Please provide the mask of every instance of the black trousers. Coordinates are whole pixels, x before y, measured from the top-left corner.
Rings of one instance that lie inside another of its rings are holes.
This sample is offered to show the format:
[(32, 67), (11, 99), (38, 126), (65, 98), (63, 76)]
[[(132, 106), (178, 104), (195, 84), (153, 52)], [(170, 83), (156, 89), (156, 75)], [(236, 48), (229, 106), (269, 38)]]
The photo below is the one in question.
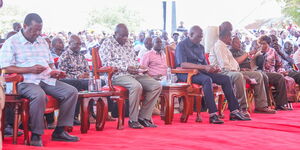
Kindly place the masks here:
[[(228, 76), (217, 73), (213, 73), (201, 72), (192, 77), (192, 82), (195, 83), (202, 85), (204, 93), (204, 98), (207, 108), (208, 106), (209, 112), (209, 113), (213, 113), (217, 112), (217, 108), (215, 103), (214, 98), (212, 83), (217, 83), (215, 84), (221, 85), (226, 98), (228, 101), (228, 106), (231, 112), (232, 111), (240, 108), (237, 100), (234, 94), (233, 89), (230, 78)], [(187, 79), (187, 74), (177, 74), (179, 80), (182, 81), (186, 81)]]

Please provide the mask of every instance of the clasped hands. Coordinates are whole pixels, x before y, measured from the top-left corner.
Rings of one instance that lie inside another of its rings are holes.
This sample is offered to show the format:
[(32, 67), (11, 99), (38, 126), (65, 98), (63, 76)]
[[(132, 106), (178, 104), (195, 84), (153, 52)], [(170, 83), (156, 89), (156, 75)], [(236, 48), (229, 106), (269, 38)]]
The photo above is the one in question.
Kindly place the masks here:
[(221, 72), (221, 70), (218, 66), (206, 65), (205, 64), (204, 70), (209, 73), (216, 73)]

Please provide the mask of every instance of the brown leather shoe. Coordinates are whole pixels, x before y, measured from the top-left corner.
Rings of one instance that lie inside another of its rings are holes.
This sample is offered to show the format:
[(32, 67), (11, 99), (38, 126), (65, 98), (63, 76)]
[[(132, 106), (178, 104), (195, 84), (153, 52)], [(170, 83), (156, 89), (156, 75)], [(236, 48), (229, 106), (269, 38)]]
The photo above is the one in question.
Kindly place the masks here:
[(257, 108), (253, 111), (256, 113), (260, 113), (271, 114), (275, 114), (276, 112), (276, 110), (271, 109), (267, 107), (263, 107), (265, 108)]

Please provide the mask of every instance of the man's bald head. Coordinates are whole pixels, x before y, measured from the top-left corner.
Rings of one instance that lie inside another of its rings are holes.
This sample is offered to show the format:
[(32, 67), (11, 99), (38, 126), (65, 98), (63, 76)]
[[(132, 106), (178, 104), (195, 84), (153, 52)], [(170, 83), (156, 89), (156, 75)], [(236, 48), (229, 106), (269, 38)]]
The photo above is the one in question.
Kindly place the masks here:
[(73, 34), (69, 37), (69, 48), (74, 52), (79, 52), (81, 48), (81, 41), (79, 37), (77, 35)]
[(129, 32), (128, 34), (128, 31), (127, 26), (124, 24), (118, 24), (115, 29), (115, 34), (114, 36), (117, 42), (121, 45), (124, 45), (127, 41)]
[(192, 26), (189, 31), (189, 39), (195, 44), (199, 44), (201, 41), (203, 37), (203, 32), (200, 26), (194, 25), (196, 26)]
[(233, 29), (233, 28), (232, 24), (228, 21), (226, 21), (222, 23), (219, 27), (219, 33), (224, 32), (230, 31), (230, 33)]

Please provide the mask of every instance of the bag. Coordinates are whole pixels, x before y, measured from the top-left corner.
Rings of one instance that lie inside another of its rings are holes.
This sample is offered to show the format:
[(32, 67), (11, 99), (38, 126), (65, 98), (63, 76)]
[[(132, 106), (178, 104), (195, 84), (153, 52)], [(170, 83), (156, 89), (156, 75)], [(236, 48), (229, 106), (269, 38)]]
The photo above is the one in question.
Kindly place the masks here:
[[(118, 105), (115, 101), (112, 105), (112, 112), (111, 113), (112, 117), (117, 118), (118, 118), (119, 115), (118, 110)], [(125, 102), (125, 108), (124, 106), (125, 113), (125, 117), (129, 117), (129, 100), (126, 99)]]

